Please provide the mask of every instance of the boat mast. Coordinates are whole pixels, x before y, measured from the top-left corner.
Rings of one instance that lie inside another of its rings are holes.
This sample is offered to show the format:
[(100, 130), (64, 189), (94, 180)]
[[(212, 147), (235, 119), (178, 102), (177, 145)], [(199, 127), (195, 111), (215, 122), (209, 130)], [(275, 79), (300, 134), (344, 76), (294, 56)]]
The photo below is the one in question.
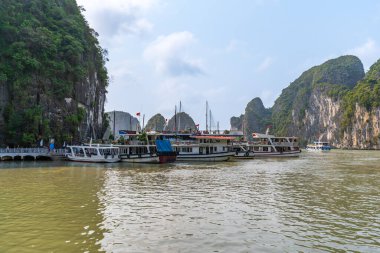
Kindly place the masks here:
[(208, 130), (208, 101), (206, 101), (206, 133)]
[(176, 136), (177, 134), (177, 107), (175, 104), (175, 116), (174, 129)]
[(145, 114), (143, 114), (143, 120), (142, 131), (145, 131), (144, 128)]
[(179, 109), (178, 124), (179, 132), (181, 130), (181, 126), (180, 122), (181, 114), (182, 110), (181, 112), (182, 109), (181, 104), (181, 100), (180, 102)]
[(210, 123), (209, 128), (210, 130), (210, 135), (212, 130), (211, 127), (212, 129), (212, 113), (210, 108), (209, 113), (210, 117), (209, 115), (210, 119), (209, 118)]
[(116, 115), (115, 117), (116, 113), (114, 109), (114, 113), (113, 117), (114, 115), (113, 120), (113, 129), (114, 141), (116, 138), (115, 127), (116, 119)]

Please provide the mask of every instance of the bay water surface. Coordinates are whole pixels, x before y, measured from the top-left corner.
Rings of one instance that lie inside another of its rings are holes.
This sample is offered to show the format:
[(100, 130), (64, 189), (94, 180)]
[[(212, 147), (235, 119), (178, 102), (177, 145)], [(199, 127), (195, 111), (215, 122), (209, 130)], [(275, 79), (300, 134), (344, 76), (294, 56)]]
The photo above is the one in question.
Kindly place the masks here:
[(299, 158), (258, 159), (220, 163), (179, 163), (159, 165), (135, 165), (123, 163), (111, 164), (92, 164), (65, 162), (19, 162), (0, 162), (0, 252), (302, 252), (380, 252), (380, 151), (346, 151), (334, 150), (328, 153), (313, 153), (303, 152)]

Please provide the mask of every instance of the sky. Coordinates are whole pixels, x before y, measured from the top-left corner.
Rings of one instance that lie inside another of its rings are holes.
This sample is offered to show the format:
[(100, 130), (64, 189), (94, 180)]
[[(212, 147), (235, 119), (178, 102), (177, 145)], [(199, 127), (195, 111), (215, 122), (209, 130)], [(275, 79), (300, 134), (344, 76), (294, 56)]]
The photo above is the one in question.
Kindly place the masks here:
[(207, 100), (213, 116), (213, 129), (219, 121), (220, 129), (230, 129), (230, 117), (243, 115), (247, 103), (256, 97), (260, 97), (266, 107), (272, 107), (282, 90), (309, 68), (321, 64), (327, 60), (348, 54), (359, 56), (366, 70), (380, 58), (380, 1), (374, 0), (357, 1), (353, 0), (317, 0), (174, 0), (77, 0), (78, 4), (86, 9), (83, 13), (92, 28), (98, 32), (101, 46), (109, 51), (107, 67), (110, 78), (105, 111), (125, 111), (134, 115), (138, 112), (145, 115), (146, 122), (149, 118), (158, 113), (169, 119), (174, 115), (175, 106), (179, 107), (180, 100), (183, 110), (191, 116), (201, 129), (205, 129), (205, 105)]

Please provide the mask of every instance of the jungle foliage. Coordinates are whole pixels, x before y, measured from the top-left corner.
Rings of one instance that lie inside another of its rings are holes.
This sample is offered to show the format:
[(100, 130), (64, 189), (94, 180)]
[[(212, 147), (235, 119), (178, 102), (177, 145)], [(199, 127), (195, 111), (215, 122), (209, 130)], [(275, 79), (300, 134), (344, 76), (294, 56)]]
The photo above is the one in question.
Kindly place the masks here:
[[(7, 143), (27, 145), (31, 145), (41, 138), (54, 138), (59, 141), (79, 138), (78, 128), (85, 118), (86, 111), (78, 106), (67, 108), (63, 107), (65, 98), (76, 98), (75, 85), (84, 81), (90, 73), (96, 71), (98, 80), (106, 86), (108, 82), (107, 72), (105, 67), (106, 53), (99, 45), (96, 32), (90, 29), (75, 0), (24, 0), (20, 1), (6, 0), (1, 0), (0, 9), (0, 85), (5, 85), (9, 94), (8, 102), (4, 109), (5, 134)], [(58, 121), (51, 116), (53, 109), (59, 112)], [(56, 107), (62, 107), (58, 111)]]

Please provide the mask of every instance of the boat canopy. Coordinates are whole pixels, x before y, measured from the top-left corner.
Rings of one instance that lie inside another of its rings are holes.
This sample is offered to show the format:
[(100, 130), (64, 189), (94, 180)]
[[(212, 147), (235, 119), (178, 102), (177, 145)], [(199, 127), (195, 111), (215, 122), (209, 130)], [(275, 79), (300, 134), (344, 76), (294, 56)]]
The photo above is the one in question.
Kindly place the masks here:
[(173, 150), (171, 144), (169, 140), (156, 140), (157, 151), (160, 152), (172, 152)]

